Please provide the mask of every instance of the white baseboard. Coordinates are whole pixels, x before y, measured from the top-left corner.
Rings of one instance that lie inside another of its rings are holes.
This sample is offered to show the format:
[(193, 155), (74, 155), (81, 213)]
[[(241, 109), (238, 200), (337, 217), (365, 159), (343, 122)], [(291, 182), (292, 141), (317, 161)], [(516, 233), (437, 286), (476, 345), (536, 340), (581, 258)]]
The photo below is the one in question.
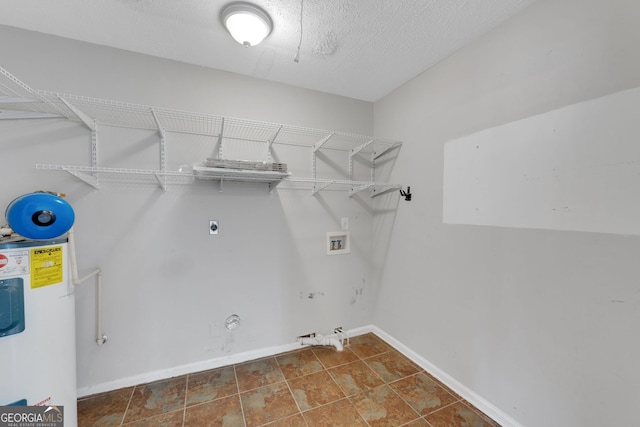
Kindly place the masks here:
[(221, 367), (245, 362), (246, 361), (266, 357), (300, 348), (299, 342), (294, 344), (288, 344), (260, 349), (231, 355), (183, 365), (124, 378), (87, 387), (82, 387), (77, 390), (78, 397), (83, 397), (99, 393), (170, 378), (187, 374)]
[[(245, 362), (251, 360), (272, 356), (297, 349), (301, 347), (299, 342), (270, 347), (217, 358), (137, 375), (78, 389), (78, 398), (104, 392), (151, 382), (197, 372)], [(504, 427), (523, 427), (522, 425), (477, 394), (427, 360), (422, 357), (381, 329), (373, 325), (368, 325), (363, 327), (353, 329), (346, 331), (347, 337), (353, 337), (370, 332), (374, 333), (396, 349), (470, 403)]]
[[(80, 398), (104, 392), (170, 378), (187, 374), (213, 369), (257, 359), (267, 357), (301, 348), (300, 342), (292, 343), (250, 351), (188, 364), (128, 377), (87, 387), (82, 387), (77, 390), (77, 396)], [(359, 327), (345, 332), (350, 337), (356, 336), (371, 332), (372, 326)]]
[(396, 349), (459, 395), (485, 414), (504, 427), (524, 427), (511, 417), (452, 377), (432, 363), (425, 359), (381, 329), (375, 326), (371, 326), (371, 331)]

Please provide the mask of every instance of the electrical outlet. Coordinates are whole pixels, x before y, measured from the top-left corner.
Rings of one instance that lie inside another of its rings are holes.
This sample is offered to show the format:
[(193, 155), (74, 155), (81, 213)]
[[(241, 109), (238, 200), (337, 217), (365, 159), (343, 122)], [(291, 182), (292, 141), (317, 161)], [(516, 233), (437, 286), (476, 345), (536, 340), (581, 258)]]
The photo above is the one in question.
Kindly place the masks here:
[(349, 230), (349, 218), (347, 217), (341, 219), (341, 229), (344, 230)]
[(212, 235), (217, 235), (219, 232), (219, 224), (218, 220), (210, 220), (209, 227), (209, 234)]

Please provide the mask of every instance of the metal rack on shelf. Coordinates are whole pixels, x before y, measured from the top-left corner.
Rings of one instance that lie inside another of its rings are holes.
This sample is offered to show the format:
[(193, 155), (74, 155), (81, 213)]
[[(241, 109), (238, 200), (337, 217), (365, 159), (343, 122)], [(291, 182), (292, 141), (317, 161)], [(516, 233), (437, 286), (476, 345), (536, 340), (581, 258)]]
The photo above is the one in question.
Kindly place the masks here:
[[(388, 191), (400, 189), (400, 185), (376, 182), (376, 160), (402, 147), (402, 142), (354, 134), (196, 113), (33, 89), (0, 66), (0, 120), (62, 118), (84, 124), (91, 132), (91, 164), (86, 166), (37, 164), (37, 169), (65, 171), (95, 188), (99, 188), (101, 175), (125, 175), (135, 178), (153, 178), (165, 191), (169, 182), (188, 182), (194, 179), (225, 181), (267, 182), (270, 190), (285, 182), (284, 188), (308, 188), (313, 194), (325, 190), (345, 190), (350, 196), (368, 189), (372, 198)], [(297, 177), (282, 171), (262, 171), (215, 168), (195, 168), (186, 172), (168, 170), (166, 155), (167, 138), (169, 134), (187, 134), (211, 137), (215, 142), (214, 150), (217, 158), (224, 159), (227, 145), (242, 141), (262, 144), (265, 162), (272, 162), (272, 146), (279, 144), (309, 148), (312, 168), (310, 177)], [(99, 133), (101, 125), (148, 130), (158, 133), (159, 160), (157, 169), (132, 169), (103, 167), (99, 163), (98, 155)], [(335, 179), (320, 177), (316, 167), (318, 153), (326, 150), (339, 150), (348, 154), (348, 176)], [(353, 163), (356, 156), (366, 156), (370, 168), (369, 181), (355, 180)]]

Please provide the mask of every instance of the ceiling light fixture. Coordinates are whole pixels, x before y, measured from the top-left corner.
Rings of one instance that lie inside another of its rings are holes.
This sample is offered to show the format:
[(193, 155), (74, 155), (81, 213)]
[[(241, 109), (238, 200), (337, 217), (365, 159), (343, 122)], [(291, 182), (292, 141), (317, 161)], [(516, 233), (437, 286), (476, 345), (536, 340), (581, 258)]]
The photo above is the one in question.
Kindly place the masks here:
[(262, 9), (252, 4), (244, 2), (234, 2), (227, 5), (221, 10), (220, 17), (222, 23), (236, 41), (241, 44), (247, 47), (254, 46), (258, 44), (272, 32), (273, 25), (271, 19), (267, 13)]

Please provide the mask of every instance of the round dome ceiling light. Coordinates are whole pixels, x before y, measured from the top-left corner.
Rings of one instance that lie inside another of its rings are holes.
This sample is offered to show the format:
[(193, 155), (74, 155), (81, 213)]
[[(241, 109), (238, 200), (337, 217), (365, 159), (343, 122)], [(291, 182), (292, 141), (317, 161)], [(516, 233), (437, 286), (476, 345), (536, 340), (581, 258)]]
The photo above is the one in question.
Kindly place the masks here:
[(221, 11), (220, 16), (223, 25), (237, 42), (247, 47), (256, 46), (271, 33), (273, 26), (271, 19), (267, 13), (259, 7), (247, 2), (234, 2), (226, 5)]

